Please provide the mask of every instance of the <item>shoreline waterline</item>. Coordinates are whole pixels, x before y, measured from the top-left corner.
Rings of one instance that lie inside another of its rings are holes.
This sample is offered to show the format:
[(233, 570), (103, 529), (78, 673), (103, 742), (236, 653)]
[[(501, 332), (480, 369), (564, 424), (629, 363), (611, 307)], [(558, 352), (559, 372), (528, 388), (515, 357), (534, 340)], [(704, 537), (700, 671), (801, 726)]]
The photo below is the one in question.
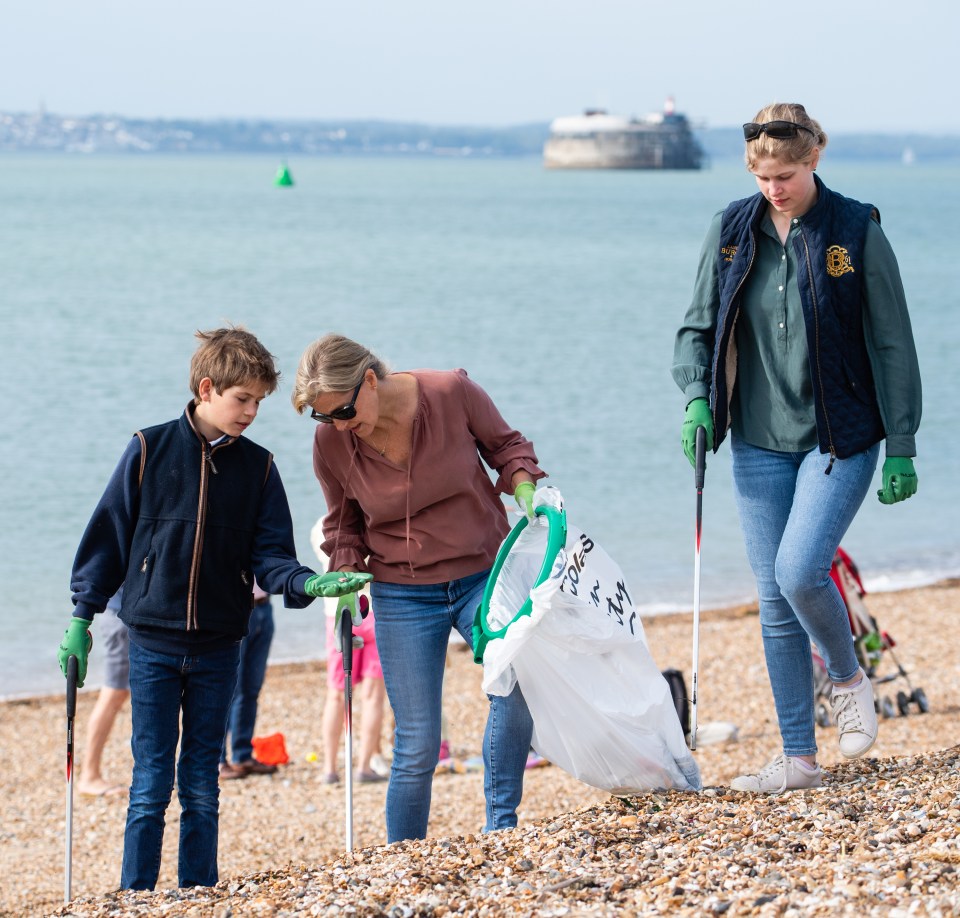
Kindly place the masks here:
[[(870, 594), (883, 595), (952, 588), (960, 583), (960, 575), (946, 576), (914, 584), (885, 587), (876, 585), (876, 578), (865, 580), (868, 608)], [(757, 613), (757, 599), (748, 597), (743, 600), (700, 610), (702, 621), (719, 620)], [(326, 655), (288, 656), (280, 654), (275, 659), (272, 655), (268, 662), (268, 668), (299, 667), (315, 664), (325, 665)], [(21, 703), (49, 701), (60, 697), (59, 693), (46, 691), (8, 694), (0, 695), (0, 705)], [(656, 610), (642, 607), (637, 607), (643, 620), (649, 622), (656, 619), (692, 616), (693, 610), (690, 606)], [(79, 690), (78, 695), (98, 692), (101, 685), (92, 683)]]

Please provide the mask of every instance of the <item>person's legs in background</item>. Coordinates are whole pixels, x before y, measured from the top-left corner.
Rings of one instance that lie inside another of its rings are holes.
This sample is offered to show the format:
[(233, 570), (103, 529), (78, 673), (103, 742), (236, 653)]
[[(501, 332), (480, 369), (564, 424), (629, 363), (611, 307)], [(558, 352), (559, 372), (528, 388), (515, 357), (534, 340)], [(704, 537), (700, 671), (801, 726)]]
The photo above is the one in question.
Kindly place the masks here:
[(109, 607), (99, 616), (98, 638), (99, 648), (104, 661), (104, 682), (88, 722), (82, 761), (77, 783), (79, 793), (89, 796), (112, 795), (127, 792), (127, 785), (109, 783), (102, 775), (102, 755), (117, 715), (129, 696), (129, 639), (126, 625), (118, 618), (116, 609)]
[(360, 739), (357, 764), (358, 780), (362, 783), (379, 782), (387, 778), (375, 771), (372, 764), (372, 758), (380, 753), (382, 728), (386, 697), (385, 685), (382, 676), (364, 676), (358, 687), (361, 703)]
[[(388, 773), (382, 773), (373, 767), (375, 757), (380, 757), (382, 728), (386, 696), (382, 670), (375, 635), (375, 618), (371, 610), (353, 633), (363, 639), (363, 647), (353, 649), (351, 675), (354, 700), (360, 699), (359, 744), (357, 759), (357, 779), (362, 783), (380, 782), (387, 778)], [(345, 678), (342, 661), (334, 632), (334, 617), (327, 616), (327, 691), (323, 715), (324, 761), (324, 783), (334, 784), (339, 782), (338, 761), (340, 745), (344, 730), (344, 700)]]
[(130, 695), (129, 689), (115, 689), (104, 686), (100, 691), (88, 723), (82, 763), (77, 784), (79, 793), (89, 796), (111, 795), (124, 793), (127, 789), (124, 785), (114, 784), (103, 777), (101, 770), (103, 751), (117, 715)]
[(375, 629), (376, 619), (372, 609), (355, 632), (363, 638), (364, 646), (354, 655), (353, 676), (361, 702), (360, 739), (358, 751), (357, 776), (360, 783), (373, 783), (383, 781), (387, 777), (374, 770), (372, 763), (373, 757), (380, 754), (386, 695), (381, 662), (376, 642)]
[(259, 695), (265, 679), (268, 657), (274, 634), (275, 628), (271, 604), (268, 597), (255, 603), (250, 618), (248, 633), (243, 639), (240, 646), (240, 661), (236, 690), (230, 709), (227, 732), (232, 753), (232, 766), (227, 761), (227, 737), (220, 758), (220, 775), (222, 779), (242, 778), (249, 774), (273, 774), (278, 766), (262, 764), (254, 759), (252, 742), (257, 716)]
[(326, 694), (322, 716), (324, 783), (335, 784), (339, 782), (338, 761), (341, 736), (344, 730), (344, 695), (345, 681), (342, 660), (334, 634), (334, 616), (327, 616), (326, 621), (327, 652), (326, 665), (327, 678), (326, 683)]

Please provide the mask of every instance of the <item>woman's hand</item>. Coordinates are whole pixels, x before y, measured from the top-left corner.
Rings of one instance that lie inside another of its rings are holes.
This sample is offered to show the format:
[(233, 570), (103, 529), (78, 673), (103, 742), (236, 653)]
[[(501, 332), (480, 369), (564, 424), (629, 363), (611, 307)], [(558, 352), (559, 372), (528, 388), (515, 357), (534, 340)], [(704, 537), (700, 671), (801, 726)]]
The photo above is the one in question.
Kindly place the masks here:
[(713, 449), (714, 441), (714, 430), (713, 419), (707, 399), (703, 398), (695, 398), (687, 405), (681, 435), (681, 441), (684, 452), (692, 467), (696, 468), (696, 431), (698, 427), (704, 427), (706, 434), (706, 447), (708, 451)]
[(917, 493), (918, 481), (912, 458), (906, 457), (889, 457), (885, 459), (882, 469), (882, 488), (877, 493), (879, 501), (884, 504), (891, 504), (905, 500)]
[(514, 497), (519, 507), (526, 515), (528, 520), (533, 520), (535, 516), (533, 505), (533, 500), (535, 492), (535, 484), (531, 481), (522, 481), (515, 486)]

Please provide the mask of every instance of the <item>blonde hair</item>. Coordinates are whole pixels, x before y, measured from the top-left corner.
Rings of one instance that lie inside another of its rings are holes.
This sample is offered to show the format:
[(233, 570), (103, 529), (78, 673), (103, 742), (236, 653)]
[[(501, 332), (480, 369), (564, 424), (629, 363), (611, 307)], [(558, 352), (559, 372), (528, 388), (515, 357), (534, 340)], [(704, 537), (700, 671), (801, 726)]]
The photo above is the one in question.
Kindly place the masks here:
[(301, 414), (308, 406), (312, 406), (320, 395), (330, 392), (348, 392), (357, 386), (368, 369), (372, 369), (378, 379), (382, 379), (390, 372), (389, 367), (366, 347), (344, 336), (330, 333), (312, 343), (303, 353), (297, 371), (291, 401), (296, 411)]
[(276, 369), (275, 358), (251, 332), (240, 325), (205, 331), (198, 330), (195, 335), (201, 342), (191, 359), (189, 384), (198, 402), (201, 379), (210, 378), (216, 391), (220, 393), (233, 386), (256, 382), (265, 386), (269, 395), (278, 387), (280, 372)]
[(823, 150), (827, 144), (828, 138), (818, 122), (808, 115), (803, 105), (796, 103), (773, 103), (762, 108), (755, 116), (753, 121), (760, 124), (779, 120), (792, 122), (806, 129), (798, 131), (796, 137), (781, 139), (771, 138), (764, 132), (753, 140), (745, 142), (745, 160), (748, 170), (752, 170), (758, 161), (765, 158), (771, 158), (783, 163), (796, 163), (803, 162), (811, 156), (815, 149)]

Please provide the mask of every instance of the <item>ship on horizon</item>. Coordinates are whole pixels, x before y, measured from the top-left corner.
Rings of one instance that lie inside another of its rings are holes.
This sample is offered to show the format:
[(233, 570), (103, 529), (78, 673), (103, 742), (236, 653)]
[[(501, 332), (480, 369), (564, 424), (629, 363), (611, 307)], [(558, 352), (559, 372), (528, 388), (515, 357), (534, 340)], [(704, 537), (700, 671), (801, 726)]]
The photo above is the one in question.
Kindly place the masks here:
[(543, 148), (544, 167), (555, 169), (701, 169), (705, 154), (693, 134), (686, 116), (675, 111), (673, 99), (667, 98), (663, 112), (636, 119), (612, 115), (601, 109), (589, 109), (581, 116), (566, 116), (555, 119), (550, 126), (550, 134)]

